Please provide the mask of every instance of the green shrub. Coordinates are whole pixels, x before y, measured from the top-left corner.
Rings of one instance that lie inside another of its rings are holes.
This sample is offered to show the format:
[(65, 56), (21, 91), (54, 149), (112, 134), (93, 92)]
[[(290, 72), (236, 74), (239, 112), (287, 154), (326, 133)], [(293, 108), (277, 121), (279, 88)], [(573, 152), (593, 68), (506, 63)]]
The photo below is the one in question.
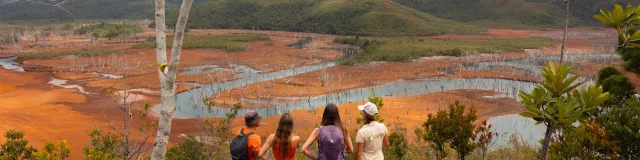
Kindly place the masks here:
[(405, 137), (407, 133), (407, 129), (403, 127), (402, 128), (402, 123), (396, 123), (394, 128), (388, 138), (390, 146), (390, 148), (386, 149), (384, 153), (388, 153), (384, 156), (389, 158), (393, 157), (393, 159), (402, 160), (405, 156), (406, 155), (409, 148), (408, 142), (405, 138)]
[(24, 135), (25, 135), (24, 132), (16, 131), (12, 129), (4, 133), (6, 134), (3, 136), (7, 139), (4, 144), (0, 144), (0, 159), (16, 160), (19, 159), (30, 159), (37, 150), (31, 146), (28, 146), (28, 141), (23, 139)]
[(598, 73), (598, 77), (597, 84), (602, 84), (603, 81), (607, 78), (614, 75), (622, 75), (622, 73), (615, 68), (611, 66), (605, 66), (607, 67), (603, 67)]
[(191, 136), (188, 136), (185, 141), (182, 142), (177, 145), (172, 147), (167, 151), (167, 156), (166, 154), (167, 159), (176, 160), (207, 160), (212, 158), (211, 153), (212, 153), (209, 146), (202, 142), (198, 141), (195, 137)]
[[(265, 35), (247, 34), (229, 34), (227, 35), (196, 35), (198, 36), (187, 35), (183, 41), (182, 49), (218, 49), (223, 50), (229, 52), (239, 52), (243, 51), (247, 49), (247, 45), (238, 42), (245, 42), (262, 41), (269, 40), (269, 37)], [(141, 49), (155, 48), (155, 37), (150, 37), (152, 38), (148, 38), (146, 43), (136, 44), (132, 48)], [(173, 40), (173, 36), (167, 36), (167, 47), (172, 49)]]
[(608, 140), (606, 136), (606, 131), (596, 123), (590, 122), (582, 124), (578, 127), (570, 126), (562, 130), (562, 134), (551, 140), (551, 144), (549, 148), (549, 151), (551, 159), (615, 159), (621, 150), (617, 147), (616, 142)]
[(334, 39), (334, 43), (344, 44), (356, 46), (363, 50), (360, 54), (354, 55), (348, 55), (339, 60), (339, 63), (343, 65), (354, 65), (374, 61), (383, 61), (404, 62), (423, 57), (440, 55), (445, 56), (461, 56), (466, 52), (480, 53), (501, 52), (515, 52), (527, 49), (541, 48), (555, 45), (555, 41), (545, 38), (525, 38), (513, 39), (483, 40), (458, 40), (436, 39), (421, 39), (417, 40), (413, 38), (398, 37), (388, 38), (364, 38), (356, 37), (354, 38), (338, 38)]
[(126, 34), (132, 34), (145, 32), (140, 27), (131, 25), (116, 24), (100, 23), (95, 25), (84, 26), (79, 29), (75, 30), (75, 33), (78, 34), (84, 35), (85, 34), (90, 34), (95, 37), (104, 38), (113, 38)]
[(431, 143), (430, 147), (437, 151), (437, 155), (438, 159), (443, 159), (447, 157), (447, 153), (445, 151), (447, 144), (456, 151), (459, 159), (465, 159), (476, 147), (474, 140), (473, 142), (475, 125), (472, 124), (477, 118), (475, 109), (470, 108), (465, 116), (465, 105), (461, 104), (457, 101), (455, 103), (450, 105), (448, 110), (440, 110), (435, 115), (429, 114), (427, 119), (422, 126), (423, 128), (416, 129), (415, 133), (423, 140)]
[(640, 117), (640, 101), (636, 98), (629, 98), (621, 102), (605, 106), (604, 107), (607, 112), (595, 118), (595, 122), (601, 125), (601, 126), (606, 132), (607, 139), (616, 142), (616, 144), (621, 150), (618, 155), (620, 159), (638, 159), (640, 156)]
[(63, 140), (56, 143), (49, 141), (46, 142), (43, 147), (43, 150), (34, 154), (34, 159), (37, 160), (62, 160), (68, 158), (70, 155), (71, 150), (69, 146), (66, 141), (67, 140)]
[(605, 79), (601, 84), (603, 88), (604, 91), (608, 92), (613, 95), (616, 101), (623, 100), (633, 95), (635, 87), (634, 83), (629, 82), (628, 78), (623, 75), (614, 75)]

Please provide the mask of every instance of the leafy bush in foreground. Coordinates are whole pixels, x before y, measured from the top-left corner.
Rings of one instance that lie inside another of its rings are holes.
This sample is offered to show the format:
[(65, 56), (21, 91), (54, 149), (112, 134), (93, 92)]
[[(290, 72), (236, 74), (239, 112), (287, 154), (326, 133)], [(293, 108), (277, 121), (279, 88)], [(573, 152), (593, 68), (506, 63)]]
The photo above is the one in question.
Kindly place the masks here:
[(476, 147), (474, 140), (474, 136), (475, 125), (472, 124), (477, 118), (475, 109), (470, 108), (466, 115), (465, 113), (466, 105), (460, 104), (457, 100), (455, 103), (450, 105), (448, 110), (440, 110), (435, 115), (429, 114), (426, 122), (422, 126), (423, 128), (416, 129), (415, 133), (424, 141), (430, 142), (431, 148), (437, 151), (437, 159), (443, 159), (447, 157), (447, 153), (445, 151), (447, 144), (452, 148), (457, 151), (458, 158), (464, 160)]

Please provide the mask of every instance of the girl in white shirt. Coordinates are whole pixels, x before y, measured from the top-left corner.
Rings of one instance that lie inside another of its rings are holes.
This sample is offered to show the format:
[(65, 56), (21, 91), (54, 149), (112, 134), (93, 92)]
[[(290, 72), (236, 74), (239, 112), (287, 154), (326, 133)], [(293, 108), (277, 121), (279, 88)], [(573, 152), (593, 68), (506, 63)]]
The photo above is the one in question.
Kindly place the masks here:
[(375, 118), (378, 113), (377, 106), (374, 104), (369, 102), (364, 105), (358, 106), (358, 109), (362, 111), (361, 114), (365, 121), (365, 125), (357, 132), (356, 141), (357, 145), (356, 154), (356, 160), (364, 159), (367, 160), (383, 160), (384, 156), (382, 150), (383, 144), (385, 148), (389, 147), (388, 137), (389, 133), (385, 125), (374, 120), (377, 118)]

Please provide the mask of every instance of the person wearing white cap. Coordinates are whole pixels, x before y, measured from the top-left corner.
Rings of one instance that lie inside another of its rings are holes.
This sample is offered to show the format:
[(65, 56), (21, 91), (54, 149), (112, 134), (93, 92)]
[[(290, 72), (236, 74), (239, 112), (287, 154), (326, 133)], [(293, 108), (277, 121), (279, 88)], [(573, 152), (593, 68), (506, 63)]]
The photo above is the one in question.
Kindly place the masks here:
[(383, 160), (384, 156), (382, 151), (382, 147), (389, 148), (388, 136), (389, 133), (385, 125), (376, 121), (376, 117), (378, 113), (378, 109), (376, 105), (370, 102), (363, 105), (357, 107), (362, 111), (361, 114), (365, 122), (364, 126), (357, 132), (356, 141), (357, 145), (356, 154), (356, 160), (364, 159), (367, 160)]

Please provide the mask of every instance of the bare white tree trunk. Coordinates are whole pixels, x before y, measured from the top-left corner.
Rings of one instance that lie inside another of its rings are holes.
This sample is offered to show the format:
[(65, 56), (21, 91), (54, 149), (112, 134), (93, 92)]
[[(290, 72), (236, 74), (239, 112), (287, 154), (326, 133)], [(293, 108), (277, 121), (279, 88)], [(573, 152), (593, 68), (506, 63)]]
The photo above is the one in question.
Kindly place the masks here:
[(161, 87), (161, 99), (162, 103), (155, 143), (152, 155), (152, 159), (165, 159), (165, 156), (171, 128), (171, 123), (173, 114), (176, 108), (175, 102), (176, 96), (176, 84), (175, 86), (177, 68), (180, 60), (180, 53), (184, 36), (186, 25), (193, 0), (183, 0), (175, 29), (174, 38), (171, 55), (171, 61), (167, 62), (166, 50), (165, 19), (165, 4), (164, 0), (156, 0), (156, 12), (155, 16), (156, 30), (156, 54), (158, 65), (158, 70)]

